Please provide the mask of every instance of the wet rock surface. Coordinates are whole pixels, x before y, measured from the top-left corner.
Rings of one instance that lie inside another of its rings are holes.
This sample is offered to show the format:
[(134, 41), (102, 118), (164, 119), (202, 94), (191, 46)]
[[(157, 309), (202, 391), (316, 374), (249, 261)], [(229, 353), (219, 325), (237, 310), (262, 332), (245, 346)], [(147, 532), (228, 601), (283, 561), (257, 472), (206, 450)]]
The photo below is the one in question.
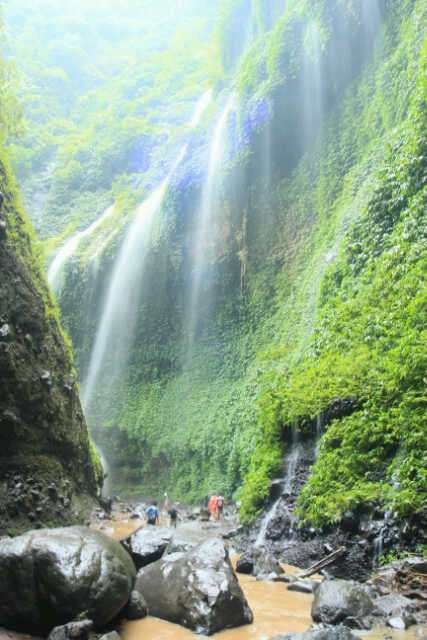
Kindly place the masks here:
[(244, 574), (253, 575), (260, 579), (271, 579), (284, 573), (284, 571), (278, 560), (271, 554), (262, 549), (256, 547), (252, 547), (243, 554), (236, 563), (236, 572)]
[[(17, 204), (15, 189), (7, 168), (0, 162), (0, 181), (4, 197), (1, 219), (5, 229), (14, 229), (14, 234), (0, 233), (0, 430), (1, 436), (0, 459), (0, 535), (20, 532), (38, 526), (83, 522), (90, 509), (97, 491), (97, 482), (91, 461), (88, 432), (78, 396), (78, 387), (70, 356), (66, 348), (51, 298), (32, 249), (26, 223)], [(47, 494), (50, 483), (58, 484), (58, 499), (54, 500)], [(64, 481), (70, 481), (71, 497), (64, 490)], [(70, 503), (61, 503), (59, 499), (61, 495)]]
[[(300, 525), (295, 509), (299, 495), (308, 478), (317, 454), (317, 441), (308, 439), (299, 443), (297, 459), (292, 474), (292, 482), (286, 482), (285, 478), (273, 481), (270, 490), (270, 503), (262, 516), (253, 525), (242, 527), (233, 538), (233, 543), (245, 558), (248, 551), (260, 540), (260, 532), (265, 528), (261, 547), (283, 562), (303, 568), (308, 568), (316, 562), (325, 558), (334, 550), (345, 546), (345, 553), (326, 569), (326, 574), (337, 578), (364, 581), (368, 580), (374, 568), (378, 566), (381, 557), (389, 551), (410, 550), (415, 549), (418, 544), (427, 544), (427, 519), (422, 513), (406, 521), (399, 520), (383, 510), (380, 505), (374, 503), (366, 504), (359, 508), (346, 511), (337, 525), (318, 530)], [(353, 400), (349, 399), (345, 401), (337, 401), (331, 409), (330, 417), (342, 411), (351, 413), (354, 409)], [(415, 579), (412, 584), (412, 590), (419, 591), (426, 588), (425, 584), (418, 584)], [(285, 469), (292, 465), (291, 454), (284, 458)], [(324, 428), (327, 417), (323, 416), (322, 423)]]
[(173, 537), (173, 532), (167, 528), (153, 527), (148, 527), (140, 529), (124, 541), (123, 544), (130, 554), (138, 570), (143, 567), (160, 559), (165, 552)]
[(8, 628), (28, 633), (47, 635), (53, 628), (75, 621), (83, 612), (98, 628), (109, 623), (127, 604), (135, 580), (136, 570), (130, 557), (120, 544), (98, 532), (82, 527), (33, 531), (16, 538), (4, 538), (0, 540), (0, 624)]
[(333, 627), (318, 629), (312, 629), (302, 633), (292, 633), (284, 635), (275, 636), (274, 640), (358, 640), (358, 637), (345, 626), (336, 626), (338, 627)]
[(60, 626), (54, 628), (50, 633), (47, 640), (87, 640), (94, 626), (92, 620), (83, 620), (78, 622), (73, 622)]
[(171, 554), (141, 570), (138, 574), (135, 588), (146, 600), (151, 615), (180, 624), (194, 631), (208, 635), (223, 629), (235, 627), (252, 622), (252, 613), (231, 566), (227, 551), (222, 540), (212, 538), (186, 553)]
[(352, 625), (354, 620), (361, 620), (360, 628), (364, 628), (364, 619), (373, 612), (374, 606), (370, 597), (363, 589), (360, 585), (342, 580), (326, 580), (316, 589), (314, 600), (312, 605), (311, 614), (314, 621), (329, 624), (338, 624), (342, 622), (347, 623), (351, 620), (351, 626), (360, 626), (356, 624)]
[(126, 619), (131, 621), (138, 620), (145, 618), (148, 614), (148, 607), (146, 602), (142, 595), (137, 591), (133, 590), (131, 594), (127, 605), (123, 612), (123, 614)]

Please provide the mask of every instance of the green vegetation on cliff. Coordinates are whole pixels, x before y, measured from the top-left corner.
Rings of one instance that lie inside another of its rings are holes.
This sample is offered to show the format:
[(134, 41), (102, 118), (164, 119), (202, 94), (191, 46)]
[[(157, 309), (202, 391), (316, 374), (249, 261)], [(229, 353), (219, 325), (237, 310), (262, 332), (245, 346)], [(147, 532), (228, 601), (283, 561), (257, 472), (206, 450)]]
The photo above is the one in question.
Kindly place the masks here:
[[(214, 25), (215, 2), (196, 36), (197, 6), (189, 0), (177, 20), (175, 37), (166, 29), (167, 48), (161, 55), (157, 48), (164, 45), (160, 32), (149, 32), (146, 42), (136, 42), (140, 14), (123, 13), (123, 27), (134, 35), (117, 50), (118, 37), (110, 23), (96, 36), (101, 51), (108, 33), (113, 38), (106, 59), (95, 54), (93, 67), (81, 57), (87, 37), (87, 14), (81, 19), (78, 52), (69, 52), (69, 16), (60, 24), (60, 39), (67, 43), (67, 65), (59, 64), (63, 51), (49, 52), (49, 74), (57, 64), (71, 91), (56, 134), (46, 138), (44, 124), (54, 127), (59, 91), (50, 85), (42, 116), (27, 107), (27, 137), (16, 141), (12, 149), (27, 195), (40, 193), (50, 157), (54, 159), (48, 196), (37, 215), (38, 225), (52, 247), (93, 220), (115, 198), (119, 205), (107, 228), (97, 232), (68, 263), (60, 299), (64, 320), (76, 347), (80, 380), (84, 380), (117, 256), (135, 206), (162, 181), (182, 141), (189, 142), (189, 155), (172, 182), (146, 254), (129, 360), (118, 380), (110, 376), (122, 345), (110, 343), (90, 413), (91, 424), (109, 462), (118, 491), (147, 495), (168, 492), (177, 499), (198, 500), (213, 491), (241, 499), (243, 520), (255, 518), (265, 503), (271, 479), (282, 472), (283, 456), (296, 430), (304, 437), (314, 436), (317, 422), (324, 430), (319, 455), (299, 502), (300, 519), (317, 527), (338, 521), (345, 510), (375, 500), (404, 517), (421, 509), (426, 496), (423, 372), (425, 368), (425, 193), (426, 171), (425, 84), (426, 54), (423, 29), (427, 14), (424, 0), (291, 0), (287, 1), (225, 0)], [(200, 325), (193, 331), (188, 320), (189, 292), (207, 157), (206, 146), (221, 104), (232, 89), (238, 94), (238, 113), (230, 119), (231, 154), (222, 168), (224, 178), (218, 190), (198, 311)], [(193, 137), (184, 125), (197, 98), (207, 86), (214, 86), (214, 102)], [(40, 55), (14, 47), (27, 79), (37, 65), (37, 91), (46, 99)], [(351, 400), (352, 414), (328, 419), (331, 405)], [(157, 24), (169, 4), (157, 2), (145, 24)], [(87, 77), (81, 94), (73, 84), (73, 64), (80, 59), (78, 78)], [(184, 49), (181, 20), (188, 16), (192, 40)], [(33, 26), (10, 8), (12, 24), (24, 24), (27, 35)], [(43, 144), (37, 147), (29, 138), (38, 131)], [(131, 64), (122, 68), (131, 48)], [(129, 329), (121, 326), (124, 344)]]
[[(59, 311), (48, 290), (41, 253), (31, 225), (23, 210), (5, 146), (9, 136), (16, 134), (20, 111), (14, 96), (14, 85), (5, 83), (0, 98), (1, 127), (0, 188), (2, 203), (0, 214), (0, 381), (0, 534), (12, 534), (27, 528), (84, 521), (100, 487), (90, 455), (90, 441), (78, 398), (76, 379), (69, 344), (59, 324)], [(7, 64), (1, 61), (0, 70), (3, 79), (12, 77)]]

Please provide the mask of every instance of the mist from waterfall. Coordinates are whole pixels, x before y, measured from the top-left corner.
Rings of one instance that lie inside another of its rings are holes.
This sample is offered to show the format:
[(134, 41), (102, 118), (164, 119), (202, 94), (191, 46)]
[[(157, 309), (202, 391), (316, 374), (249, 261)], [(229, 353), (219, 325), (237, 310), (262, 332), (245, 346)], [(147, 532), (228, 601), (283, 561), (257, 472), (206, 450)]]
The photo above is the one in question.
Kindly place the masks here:
[(220, 193), (223, 164), (227, 156), (229, 126), (229, 117), (236, 104), (236, 94), (231, 94), (227, 100), (215, 126), (209, 147), (207, 171), (202, 191), (196, 222), (196, 231), (194, 237), (194, 251), (191, 269), (191, 285), (186, 325), (190, 346), (199, 327), (200, 305), (203, 283), (208, 265), (214, 260), (215, 256), (216, 235), (214, 231), (214, 220), (220, 200)]
[(48, 268), (47, 279), (52, 288), (57, 295), (60, 293), (62, 287), (66, 265), (77, 251), (82, 240), (93, 234), (113, 213), (115, 209), (115, 205), (110, 205), (103, 213), (100, 217), (96, 220), (86, 229), (75, 234), (61, 247)]
[[(89, 412), (99, 379), (101, 373), (108, 369), (109, 384), (113, 384), (125, 369), (134, 337), (148, 250), (154, 221), (160, 210), (171, 180), (175, 172), (186, 156), (189, 145), (183, 144), (168, 174), (158, 188), (154, 190), (138, 208), (133, 221), (129, 227), (114, 267), (104, 305), (102, 309), (88, 368), (87, 376), (82, 385), (83, 391), (82, 398), (85, 411)], [(212, 90), (207, 90), (198, 102), (189, 122), (190, 131), (197, 127), (212, 98)]]
[(306, 32), (303, 61), (303, 132), (305, 145), (307, 146), (314, 140), (321, 129), (322, 122), (324, 114), (323, 99), (323, 83), (321, 59), (322, 53), (321, 37), (318, 25), (313, 22), (309, 26)]

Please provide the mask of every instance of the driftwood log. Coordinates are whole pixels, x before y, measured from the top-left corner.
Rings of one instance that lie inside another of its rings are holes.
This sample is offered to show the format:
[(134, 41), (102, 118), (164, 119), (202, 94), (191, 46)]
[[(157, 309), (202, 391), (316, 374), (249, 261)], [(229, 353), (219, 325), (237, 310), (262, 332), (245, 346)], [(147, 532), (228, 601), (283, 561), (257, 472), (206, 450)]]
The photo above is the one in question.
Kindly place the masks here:
[(313, 565), (308, 569), (302, 573), (296, 576), (298, 579), (307, 578), (328, 566), (332, 564), (340, 557), (345, 553), (346, 547), (342, 546), (337, 549), (324, 558)]

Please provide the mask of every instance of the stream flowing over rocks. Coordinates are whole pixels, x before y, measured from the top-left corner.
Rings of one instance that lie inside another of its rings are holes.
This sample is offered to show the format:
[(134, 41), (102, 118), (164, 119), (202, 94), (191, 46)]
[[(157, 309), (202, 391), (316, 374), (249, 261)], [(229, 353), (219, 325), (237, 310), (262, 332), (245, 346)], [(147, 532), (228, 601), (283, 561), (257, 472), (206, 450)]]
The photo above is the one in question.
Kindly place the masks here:
[[(318, 529), (300, 525), (296, 510), (298, 498), (308, 479), (318, 454), (319, 438), (295, 441), (295, 435), (293, 441), (286, 444), (287, 450), (283, 462), (283, 476), (272, 481), (266, 508), (262, 514), (253, 524), (240, 528), (229, 536), (241, 554), (238, 571), (252, 573), (255, 556), (262, 550), (261, 556), (272, 555), (283, 562), (306, 569), (335, 550), (344, 547), (345, 551), (336, 561), (327, 568), (327, 574), (337, 578), (366, 581), (378, 564), (381, 556), (391, 550), (407, 550), (427, 543), (427, 518), (421, 514), (406, 520), (399, 519), (384, 511), (379, 504), (367, 503), (356, 509), (345, 511), (339, 523)], [(356, 409), (354, 403), (349, 400), (335, 403), (322, 416), (322, 428), (326, 429), (329, 421), (349, 414)]]

